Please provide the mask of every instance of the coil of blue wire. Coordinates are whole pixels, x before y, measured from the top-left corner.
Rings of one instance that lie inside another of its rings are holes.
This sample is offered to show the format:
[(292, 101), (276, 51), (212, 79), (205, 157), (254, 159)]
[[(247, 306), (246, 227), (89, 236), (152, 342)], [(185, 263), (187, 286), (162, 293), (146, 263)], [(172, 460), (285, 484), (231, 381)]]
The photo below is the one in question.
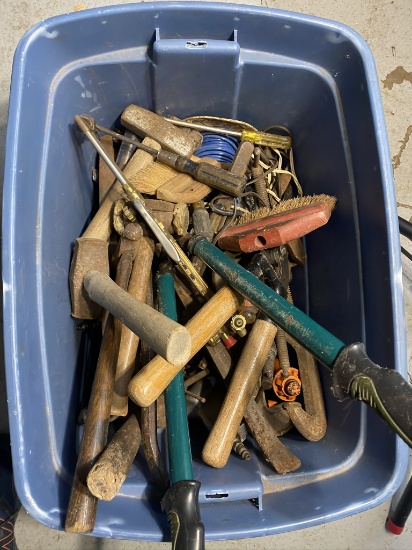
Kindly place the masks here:
[(201, 147), (195, 150), (194, 154), (201, 158), (207, 157), (212, 158), (220, 162), (228, 163), (232, 162), (238, 147), (238, 139), (234, 137), (217, 134), (210, 132), (202, 132), (203, 140)]

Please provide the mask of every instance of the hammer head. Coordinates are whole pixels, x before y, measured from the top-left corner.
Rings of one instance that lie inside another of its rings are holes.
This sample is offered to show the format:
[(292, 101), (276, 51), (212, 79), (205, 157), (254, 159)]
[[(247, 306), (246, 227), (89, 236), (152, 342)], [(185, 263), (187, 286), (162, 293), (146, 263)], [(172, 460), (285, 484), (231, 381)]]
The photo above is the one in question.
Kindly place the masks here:
[(82, 319), (98, 319), (102, 313), (102, 308), (90, 299), (83, 285), (84, 276), (89, 270), (93, 269), (109, 275), (108, 242), (103, 240), (91, 238), (77, 238), (75, 244), (73, 256), (70, 269), (69, 279), (72, 310), (72, 317)]

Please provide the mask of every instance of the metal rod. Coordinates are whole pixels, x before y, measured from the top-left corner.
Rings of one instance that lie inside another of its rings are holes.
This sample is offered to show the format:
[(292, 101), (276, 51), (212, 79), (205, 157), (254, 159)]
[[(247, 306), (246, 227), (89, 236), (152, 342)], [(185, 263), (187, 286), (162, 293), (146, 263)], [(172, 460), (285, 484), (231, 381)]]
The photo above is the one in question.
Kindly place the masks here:
[(242, 133), (238, 131), (229, 130), (217, 127), (211, 126), (207, 126), (200, 124), (182, 121), (168, 118), (164, 116), (165, 120), (166, 120), (179, 127), (184, 127), (202, 131), (207, 131), (227, 135), (238, 137), (240, 138), (242, 135)]

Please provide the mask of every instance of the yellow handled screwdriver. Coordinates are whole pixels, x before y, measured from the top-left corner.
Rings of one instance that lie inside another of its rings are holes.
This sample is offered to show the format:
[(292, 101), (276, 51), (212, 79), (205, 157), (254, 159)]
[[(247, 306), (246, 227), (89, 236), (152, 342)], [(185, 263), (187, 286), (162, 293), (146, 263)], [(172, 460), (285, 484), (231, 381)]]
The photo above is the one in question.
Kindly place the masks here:
[(260, 132), (251, 130), (244, 130), (240, 131), (230, 130), (224, 128), (182, 121), (164, 117), (168, 121), (174, 124), (175, 126), (191, 128), (199, 131), (210, 132), (238, 137), (243, 141), (249, 141), (257, 145), (287, 150), (292, 146), (292, 140), (290, 136), (286, 136), (264, 132)]

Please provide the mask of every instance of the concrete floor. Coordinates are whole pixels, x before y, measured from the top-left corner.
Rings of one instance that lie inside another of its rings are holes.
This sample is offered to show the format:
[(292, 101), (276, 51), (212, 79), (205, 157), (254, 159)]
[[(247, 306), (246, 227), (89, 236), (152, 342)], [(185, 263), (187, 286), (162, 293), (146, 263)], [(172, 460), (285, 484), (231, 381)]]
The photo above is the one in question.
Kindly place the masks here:
[[(399, 213), (409, 220), (412, 216), (412, 107), (412, 13), (410, 0), (368, 0), (343, 2), (339, 0), (297, 0), (293, 2), (264, 0), (260, 2), (252, 0), (244, 3), (292, 10), (342, 22), (358, 31), (368, 42), (375, 56), (387, 125), (394, 172)], [(412, 517), (402, 536), (396, 537), (385, 532), (384, 525), (389, 502), (364, 513), (317, 527), (274, 536), (237, 541), (216, 542), (207, 544), (208, 549), (240, 548), (337, 549), (406, 549), (412, 546)], [(2, 62), (0, 73), (0, 173), (2, 173), (10, 78), (13, 54), (19, 40), (26, 30), (39, 21), (46, 18), (78, 9), (75, 1), (65, 0), (18, 0), (11, 2), (6, 0), (2, 5), (2, 15), (0, 19), (0, 58)], [(25, 511), (21, 509), (16, 528), (16, 538), (20, 550), (32, 550), (51, 548), (58, 550), (78, 549), (150, 549), (171, 547), (166, 543), (141, 543), (93, 538), (67, 534), (51, 530), (35, 522)], [(403, 279), (408, 331), (412, 335), (412, 261), (403, 258)], [(4, 369), (0, 367), (0, 431), (7, 431), (7, 415), (5, 411)], [(108, 0), (103, 2), (87, 0), (81, 6), (88, 8), (120, 3)], [(412, 246), (402, 237), (402, 245), (412, 253)], [(411, 338), (409, 338), (409, 359), (412, 353)]]

